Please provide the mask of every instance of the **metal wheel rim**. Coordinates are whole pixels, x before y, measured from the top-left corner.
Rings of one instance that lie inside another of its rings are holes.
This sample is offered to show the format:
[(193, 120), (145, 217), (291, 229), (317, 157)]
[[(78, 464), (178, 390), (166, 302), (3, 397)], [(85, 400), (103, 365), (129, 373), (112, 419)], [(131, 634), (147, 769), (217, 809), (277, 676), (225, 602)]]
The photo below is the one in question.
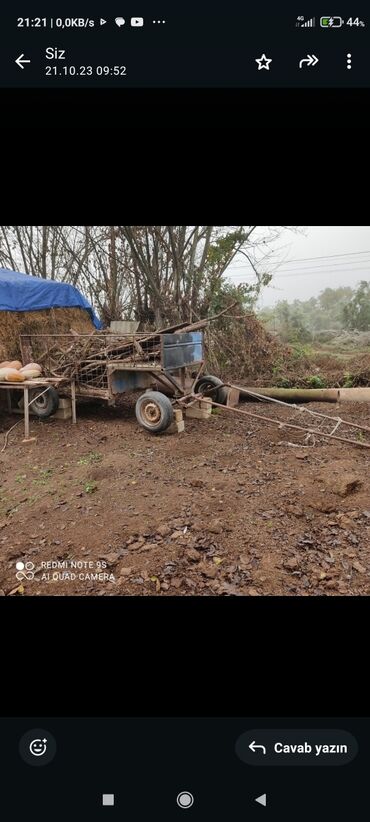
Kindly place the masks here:
[(41, 409), (45, 408), (47, 404), (47, 394), (43, 394), (33, 401), (31, 399), (31, 404), (33, 404), (37, 407)]
[(207, 391), (212, 391), (213, 393), (213, 398), (216, 394), (217, 390), (218, 387), (211, 383), (208, 383), (204, 382), (199, 388), (196, 392), (205, 395)]
[(148, 425), (155, 425), (159, 423), (161, 419), (161, 410), (158, 404), (151, 400), (143, 404), (141, 411), (143, 417), (145, 421)]

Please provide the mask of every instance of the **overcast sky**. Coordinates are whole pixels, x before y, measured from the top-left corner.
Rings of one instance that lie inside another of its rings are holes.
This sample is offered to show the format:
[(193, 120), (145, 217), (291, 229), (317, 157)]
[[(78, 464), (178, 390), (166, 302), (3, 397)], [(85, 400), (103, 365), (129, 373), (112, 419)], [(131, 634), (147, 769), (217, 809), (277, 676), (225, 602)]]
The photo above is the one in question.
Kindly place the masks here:
[[(263, 290), (258, 307), (270, 306), (281, 300), (308, 299), (319, 294), (326, 287), (349, 286), (354, 287), (362, 279), (370, 281), (370, 226), (307, 226), (303, 228), (304, 234), (295, 234), (285, 230), (273, 245), (274, 253), (271, 262), (266, 266), (269, 271), (275, 271), (271, 285)], [(234, 283), (253, 282), (253, 275), (246, 259), (240, 256), (229, 269), (227, 274)]]

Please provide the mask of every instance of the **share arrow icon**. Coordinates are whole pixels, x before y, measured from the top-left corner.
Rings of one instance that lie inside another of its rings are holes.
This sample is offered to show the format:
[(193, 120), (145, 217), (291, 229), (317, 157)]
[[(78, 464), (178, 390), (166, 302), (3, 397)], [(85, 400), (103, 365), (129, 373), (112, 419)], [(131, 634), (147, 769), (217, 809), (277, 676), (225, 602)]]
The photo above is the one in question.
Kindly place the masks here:
[(307, 64), (307, 67), (311, 67), (316, 66), (319, 61), (319, 59), (316, 55), (312, 55), (308, 54), (306, 58), (302, 59), (299, 64), (299, 69), (303, 68), (304, 64)]

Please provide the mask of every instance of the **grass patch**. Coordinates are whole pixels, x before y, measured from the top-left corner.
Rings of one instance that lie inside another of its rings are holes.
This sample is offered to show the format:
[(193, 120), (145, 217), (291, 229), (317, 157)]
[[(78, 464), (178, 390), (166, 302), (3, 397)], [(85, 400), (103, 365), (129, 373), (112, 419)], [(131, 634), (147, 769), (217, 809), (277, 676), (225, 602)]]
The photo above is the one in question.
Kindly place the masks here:
[(346, 373), (342, 376), (344, 376), (344, 380), (343, 387), (348, 388), (350, 388), (354, 386), (354, 379), (353, 375), (349, 373)]
[(84, 488), (85, 493), (90, 494), (95, 493), (98, 487), (96, 482), (94, 481), (89, 481), (85, 483)]
[(85, 456), (80, 458), (77, 463), (79, 465), (88, 465), (95, 464), (101, 462), (103, 458), (102, 454), (101, 454), (97, 452), (90, 452), (89, 454)]
[(41, 469), (40, 472), (40, 477), (37, 479), (33, 480), (33, 484), (45, 486), (51, 478), (53, 473), (53, 469)]
[(316, 375), (308, 378), (308, 383), (311, 388), (324, 388), (326, 387), (326, 383), (325, 379), (324, 379), (318, 375)]

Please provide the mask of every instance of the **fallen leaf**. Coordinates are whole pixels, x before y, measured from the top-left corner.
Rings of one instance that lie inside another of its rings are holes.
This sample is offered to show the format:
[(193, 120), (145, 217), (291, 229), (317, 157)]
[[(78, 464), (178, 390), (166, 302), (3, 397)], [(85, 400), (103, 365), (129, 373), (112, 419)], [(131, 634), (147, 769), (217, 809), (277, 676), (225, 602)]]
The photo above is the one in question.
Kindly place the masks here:
[(353, 562), (353, 568), (359, 572), (361, 574), (366, 573), (367, 568), (363, 566), (360, 562), (356, 560), (356, 561)]
[(120, 576), (129, 576), (133, 570), (132, 567), (122, 567), (120, 571)]
[(297, 558), (293, 557), (284, 562), (284, 567), (290, 570), (294, 570), (298, 568), (300, 564), (299, 560)]
[(11, 591), (9, 595), (12, 595), (17, 593), (22, 594), (24, 594), (24, 590), (25, 590), (23, 585), (19, 585), (19, 586)]
[(217, 557), (213, 557), (213, 561), (217, 566), (223, 563), (224, 560), (221, 558)]
[(190, 548), (185, 553), (186, 557), (191, 561), (195, 562), (200, 560), (201, 556), (201, 555), (196, 549)]

